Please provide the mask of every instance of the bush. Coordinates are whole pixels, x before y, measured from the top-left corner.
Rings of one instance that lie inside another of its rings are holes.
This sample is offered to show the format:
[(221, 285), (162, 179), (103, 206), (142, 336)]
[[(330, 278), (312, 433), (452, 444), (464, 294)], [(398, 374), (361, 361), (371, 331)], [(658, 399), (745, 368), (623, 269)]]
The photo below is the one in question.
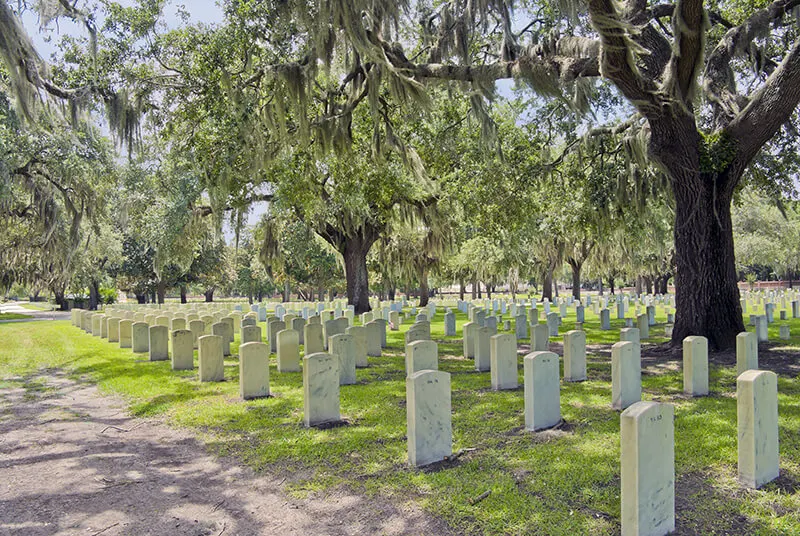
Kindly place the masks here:
[(108, 287), (100, 287), (99, 291), (100, 295), (100, 299), (103, 304), (112, 304), (116, 302), (117, 298), (117, 289)]

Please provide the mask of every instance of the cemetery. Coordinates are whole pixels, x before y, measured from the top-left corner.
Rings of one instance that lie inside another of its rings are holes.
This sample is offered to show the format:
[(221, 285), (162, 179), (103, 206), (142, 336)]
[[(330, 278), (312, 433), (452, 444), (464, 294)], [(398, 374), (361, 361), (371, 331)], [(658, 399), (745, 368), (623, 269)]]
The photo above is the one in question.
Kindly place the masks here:
[(800, 26), (800, 0), (529, 0), (352, 0), (342, 1), (0, 0), (0, 526), (0, 535), (436, 535), (800, 535)]
[[(667, 533), (676, 526), (685, 533), (792, 533), (797, 527), (800, 396), (800, 361), (785, 358), (800, 342), (800, 320), (790, 313), (800, 294), (744, 293), (748, 309), (759, 317), (765, 305), (787, 303), (788, 319), (767, 324), (767, 341), (711, 355), (704, 337), (687, 337), (679, 354), (658, 355), (672, 307), (672, 296), (587, 296), (585, 306), (565, 297), (543, 350), (534, 350), (531, 337), (550, 303), (534, 300), (433, 301), (423, 308), (406, 301), (373, 302), (373, 309), (398, 322), (373, 317), (365, 327), (344, 301), (314, 303), (113, 305), (100, 312), (72, 309), (69, 320), (48, 326), (0, 324), (3, 340), (32, 340), (55, 349), (44, 357), (18, 344), (4, 345), (0, 360), (19, 377), (45, 366), (60, 366), (126, 397), (135, 416), (162, 416), (171, 424), (199, 431), (213, 450), (263, 469), (304, 468), (302, 475), (288, 478), (287, 492), (299, 498), (346, 485), (368, 495), (414, 496), (458, 530), (491, 533), (533, 533), (546, 525), (548, 533), (635, 534)], [(624, 315), (604, 331), (600, 317), (620, 299)], [(139, 314), (150, 321), (133, 323), (131, 348), (112, 326), (125, 325)], [(648, 337), (625, 325), (649, 308)], [(305, 340), (315, 345), (308, 354), (295, 331), (284, 326), (305, 319)], [(503, 331), (504, 319), (524, 311), (526, 323)], [(485, 367), (477, 358), (487, 327), (489, 358)], [(375, 325), (375, 355), (367, 355), (367, 332)], [(456, 335), (446, 335), (447, 319), (455, 318)], [(577, 307), (584, 307), (582, 327), (575, 329)], [(254, 341), (241, 342), (251, 328), (258, 328)], [(211, 329), (196, 324), (203, 315), (211, 318)], [(779, 337), (784, 325), (791, 331), (787, 342)], [(274, 352), (264, 333), (279, 341)], [(754, 325), (740, 339), (755, 335)], [(195, 322), (195, 332), (181, 328)], [(319, 340), (329, 333), (327, 348)]]

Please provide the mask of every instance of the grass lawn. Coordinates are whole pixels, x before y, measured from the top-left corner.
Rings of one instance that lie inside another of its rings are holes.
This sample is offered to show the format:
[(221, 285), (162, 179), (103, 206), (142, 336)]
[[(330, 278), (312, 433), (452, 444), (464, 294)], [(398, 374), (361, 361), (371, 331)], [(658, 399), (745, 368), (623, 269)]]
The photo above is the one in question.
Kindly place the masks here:
[(47, 302), (28, 302), (20, 305), (22, 307), (29, 310), (40, 311), (49, 311), (53, 310), (53, 305)]
[[(370, 358), (370, 368), (357, 370), (358, 384), (341, 387), (341, 413), (350, 425), (323, 430), (303, 428), (302, 373), (277, 373), (273, 355), (270, 370), (272, 398), (245, 402), (238, 398), (238, 369), (236, 356), (226, 360), (225, 383), (198, 383), (196, 371), (172, 372), (168, 362), (154, 362), (74, 328), (67, 321), (8, 324), (0, 325), (0, 367), (5, 385), (25, 383), (42, 368), (60, 368), (127, 398), (133, 413), (144, 416), (162, 415), (168, 422), (193, 429), (215, 453), (236, 456), (247, 465), (285, 475), (288, 492), (299, 497), (344, 486), (366, 494), (388, 496), (400, 503), (412, 501), (448, 521), (458, 532), (468, 534), (619, 534), (619, 413), (611, 409), (610, 361), (607, 344), (616, 342), (624, 321), (612, 319), (612, 331), (600, 331), (598, 317), (587, 307), (585, 330), (591, 348), (588, 366), (589, 382), (561, 384), (561, 408), (565, 424), (559, 429), (537, 433), (524, 432), (522, 390), (492, 392), (489, 373), (475, 373), (473, 363), (461, 358), (461, 337), (445, 337), (441, 308), (432, 324), (432, 337), (440, 343), (440, 369), (451, 373), (454, 452), (464, 451), (456, 460), (427, 471), (407, 468), (403, 332), (388, 332), (389, 346), (381, 358)], [(712, 365), (710, 376), (711, 397), (692, 399), (682, 394), (682, 373), (678, 362), (661, 361), (643, 370), (643, 398), (675, 404), (676, 510), (680, 534), (800, 534), (800, 378), (783, 372), (779, 379), (781, 478), (758, 491), (746, 490), (736, 482), (737, 441), (735, 368)], [(797, 351), (800, 346), (800, 320), (789, 320), (794, 336), (776, 351)], [(650, 342), (663, 342), (663, 324), (651, 328)], [(562, 334), (575, 324), (573, 311), (562, 323)], [(772, 340), (778, 340), (778, 313), (770, 329)], [(763, 346), (762, 368), (770, 368), (769, 354)], [(457, 312), (457, 333), (467, 318)], [(471, 500), (489, 491), (489, 496), (473, 505)], [(238, 354), (238, 336), (231, 353)], [(522, 382), (522, 357), (520, 353), (520, 386)], [(659, 323), (666, 319), (659, 308)]]
[(32, 318), (32, 316), (30, 315), (14, 313), (0, 313), (0, 321), (7, 320), (16, 320)]

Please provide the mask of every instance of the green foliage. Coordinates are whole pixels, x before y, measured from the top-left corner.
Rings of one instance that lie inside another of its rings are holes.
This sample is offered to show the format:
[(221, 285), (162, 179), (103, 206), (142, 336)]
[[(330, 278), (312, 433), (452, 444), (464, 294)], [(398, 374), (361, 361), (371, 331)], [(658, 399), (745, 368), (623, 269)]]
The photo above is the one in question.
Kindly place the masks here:
[(719, 174), (728, 167), (735, 156), (737, 149), (734, 142), (726, 132), (718, 132), (708, 133), (700, 132), (702, 141), (700, 149), (700, 172), (705, 173)]

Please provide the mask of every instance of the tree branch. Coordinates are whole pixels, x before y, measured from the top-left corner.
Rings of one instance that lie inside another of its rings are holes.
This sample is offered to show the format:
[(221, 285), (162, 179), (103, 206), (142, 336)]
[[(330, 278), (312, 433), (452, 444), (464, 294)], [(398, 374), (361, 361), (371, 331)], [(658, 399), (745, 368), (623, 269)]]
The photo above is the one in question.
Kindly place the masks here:
[(747, 104), (747, 99), (737, 93), (735, 78), (730, 63), (736, 56), (747, 49), (746, 45), (750, 43), (768, 27), (771, 22), (781, 18), (800, 4), (800, 0), (776, 0), (766, 8), (757, 11), (742, 24), (729, 30), (719, 42), (708, 58), (706, 65), (703, 84), (705, 93), (714, 106), (718, 124), (726, 123), (738, 114)]
[(629, 100), (634, 104), (641, 113), (647, 117), (654, 115), (660, 107), (657, 89), (652, 79), (646, 79), (641, 76), (635, 66), (635, 60), (633, 50), (634, 44), (627, 32), (628, 25), (622, 20), (613, 0), (589, 0), (589, 12), (592, 24), (601, 36), (601, 49), (600, 70), (604, 76), (613, 82), (625, 96)]
[(692, 105), (696, 80), (703, 61), (704, 38), (707, 22), (702, 0), (678, 0), (673, 16), (673, 29), (675, 37), (675, 44), (668, 68), (665, 83), (666, 90), (673, 98), (678, 99), (681, 105), (690, 110)]
[(783, 124), (789, 120), (800, 102), (800, 39), (798, 39), (782, 62), (767, 80), (763, 87), (753, 94), (748, 105), (725, 129), (724, 134), (728, 134), (736, 144), (736, 154), (731, 164), (731, 169), (744, 170), (762, 148), (779, 130)]

